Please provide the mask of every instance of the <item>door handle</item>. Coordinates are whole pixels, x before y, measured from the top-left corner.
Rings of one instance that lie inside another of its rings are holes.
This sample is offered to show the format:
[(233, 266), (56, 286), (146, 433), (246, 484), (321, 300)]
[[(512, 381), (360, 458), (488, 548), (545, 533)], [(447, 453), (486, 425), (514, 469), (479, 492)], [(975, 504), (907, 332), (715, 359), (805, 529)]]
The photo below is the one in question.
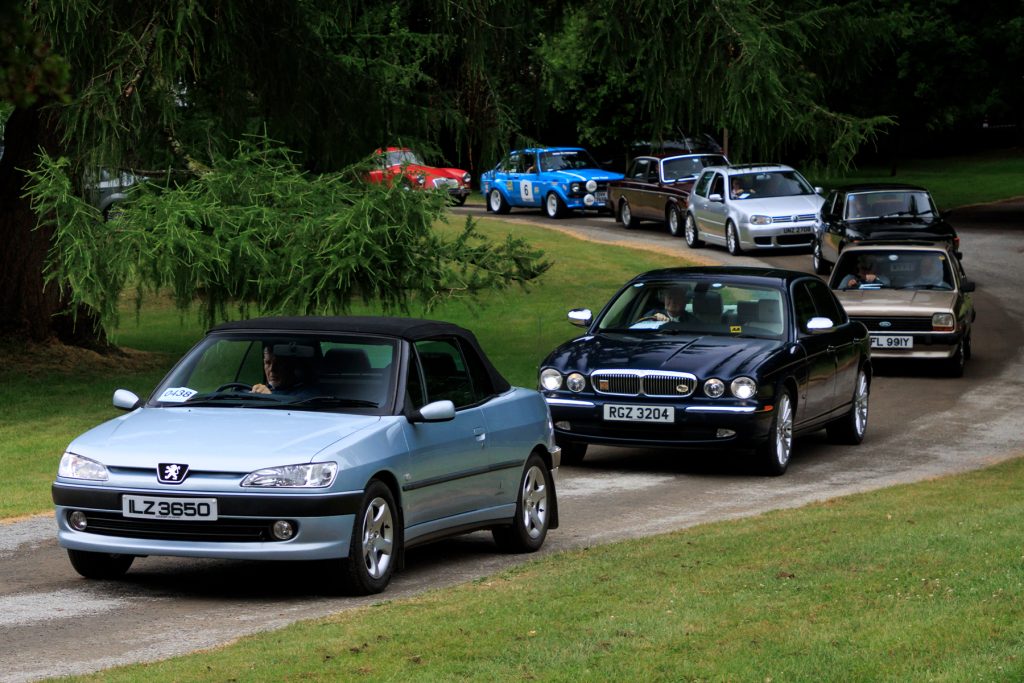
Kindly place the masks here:
[(476, 441), (483, 443), (486, 439), (486, 433), (485, 428), (479, 427), (473, 429), (473, 434)]

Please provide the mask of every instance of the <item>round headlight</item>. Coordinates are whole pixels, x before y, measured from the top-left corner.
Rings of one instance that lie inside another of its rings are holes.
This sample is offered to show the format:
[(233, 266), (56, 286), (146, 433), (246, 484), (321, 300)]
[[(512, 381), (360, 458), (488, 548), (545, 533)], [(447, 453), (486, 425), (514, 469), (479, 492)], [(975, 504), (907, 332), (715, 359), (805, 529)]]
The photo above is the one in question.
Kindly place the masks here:
[(562, 376), (560, 372), (552, 368), (545, 368), (540, 375), (540, 383), (543, 389), (551, 391), (558, 390), (562, 385)]
[(587, 207), (594, 205), (596, 200), (593, 194), (588, 194), (584, 196), (584, 203)]
[(749, 220), (750, 223), (754, 225), (768, 225), (772, 223), (772, 217), (765, 215), (752, 215)]
[(725, 385), (723, 381), (717, 378), (713, 378), (706, 381), (704, 385), (704, 393), (711, 398), (718, 398), (722, 396), (725, 390)]
[(588, 180), (586, 184), (586, 190), (589, 192), (595, 192), (597, 189), (597, 182), (593, 180)]
[(416, 182), (420, 185), (425, 185), (426, 180), (426, 176), (421, 174), (416, 176)]
[(579, 182), (575, 182), (570, 185), (570, 191), (575, 194), (582, 192), (582, 186)]
[(471, 174), (467, 172), (463, 175), (462, 179), (465, 184), (468, 185), (471, 183)]
[(751, 379), (747, 377), (741, 377), (734, 380), (730, 385), (730, 389), (733, 396), (740, 399), (747, 399), (751, 398), (756, 394), (757, 388), (756, 383)]
[(574, 392), (580, 392), (585, 388), (586, 384), (584, 376), (579, 373), (571, 373), (566, 380), (566, 384), (569, 389)]

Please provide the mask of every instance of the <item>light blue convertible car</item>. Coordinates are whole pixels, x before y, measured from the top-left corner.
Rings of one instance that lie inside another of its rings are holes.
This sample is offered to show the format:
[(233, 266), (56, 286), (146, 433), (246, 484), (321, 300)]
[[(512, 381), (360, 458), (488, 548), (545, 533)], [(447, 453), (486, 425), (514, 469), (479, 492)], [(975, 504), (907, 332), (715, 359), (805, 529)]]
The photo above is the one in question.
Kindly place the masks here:
[(384, 590), (409, 546), (460, 533), (489, 528), (500, 549), (517, 552), (535, 552), (558, 522), (555, 478), (560, 460), (546, 403), (535, 390), (511, 387), (484, 355), (472, 332), (448, 323), (402, 318), (260, 318), (216, 326), (176, 365), (146, 401), (123, 389), (114, 393), (114, 405), (129, 412), (76, 437), (62, 457), (52, 490), (60, 542), (78, 573), (91, 579), (123, 576), (137, 556), (157, 555), (268, 560), (337, 560), (339, 588), (361, 595)]
[(608, 200), (608, 181), (623, 179), (623, 174), (603, 170), (585, 149), (573, 147), (533, 148), (512, 151), (491, 170), (482, 174), (480, 184), (488, 211), (500, 214), (508, 213), (511, 207), (542, 208), (549, 218), (559, 218), (574, 210), (592, 209), (610, 211)]

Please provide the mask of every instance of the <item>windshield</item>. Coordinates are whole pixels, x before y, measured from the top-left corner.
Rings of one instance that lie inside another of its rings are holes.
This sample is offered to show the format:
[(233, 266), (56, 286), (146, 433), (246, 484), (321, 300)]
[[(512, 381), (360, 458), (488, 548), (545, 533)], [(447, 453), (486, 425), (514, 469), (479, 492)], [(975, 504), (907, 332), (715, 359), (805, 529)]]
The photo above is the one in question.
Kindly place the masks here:
[(687, 334), (735, 336), (781, 339), (785, 331), (785, 320), (782, 293), (775, 288), (718, 280), (682, 278), (664, 281), (638, 283), (621, 292), (598, 323), (598, 328), (603, 331), (627, 331), (645, 334)]
[(928, 289), (951, 290), (955, 287), (950, 265), (944, 252), (931, 250), (925, 251), (903, 251), (879, 249), (880, 250), (846, 251), (842, 253), (834, 269), (830, 287), (838, 290), (861, 289)]
[(386, 166), (424, 165), (424, 163), (416, 153), (410, 150), (387, 151), (387, 156)]
[(541, 170), (545, 172), (567, 170), (590, 169), (601, 168), (585, 150), (571, 150), (569, 151), (549, 151), (540, 153)]
[(937, 217), (937, 210), (929, 194), (923, 191), (888, 191), (884, 192), (857, 193), (848, 195), (846, 203), (846, 218), (854, 220), (887, 217), (914, 216)]
[(769, 197), (777, 197), (815, 194), (814, 188), (795, 170), (779, 171), (737, 174), (730, 176), (730, 198), (735, 200), (758, 199)]
[(394, 394), (395, 375), (394, 368), (399, 342), (391, 339), (350, 335), (282, 334), (215, 334), (207, 337), (186, 355), (155, 390), (150, 406), (193, 406), (297, 409), (350, 411), (379, 414), (390, 408)]
[(664, 180), (669, 181), (695, 177), (707, 166), (727, 165), (727, 161), (723, 155), (700, 155), (666, 159), (663, 164)]

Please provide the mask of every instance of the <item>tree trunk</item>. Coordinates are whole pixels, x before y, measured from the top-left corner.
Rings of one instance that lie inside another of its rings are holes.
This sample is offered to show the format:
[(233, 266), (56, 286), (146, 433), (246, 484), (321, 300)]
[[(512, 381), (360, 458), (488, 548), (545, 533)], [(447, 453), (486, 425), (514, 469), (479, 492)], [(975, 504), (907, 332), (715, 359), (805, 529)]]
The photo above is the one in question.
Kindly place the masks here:
[(78, 311), (77, 321), (71, 316), (64, 292), (54, 283), (43, 288), (43, 270), (51, 244), (52, 229), (36, 228), (37, 218), (28, 199), (23, 196), (28, 177), (22, 169), (35, 169), (37, 150), (42, 147), (52, 154), (59, 154), (59, 137), (52, 117), (38, 108), (14, 109), (6, 124), (3, 157), (0, 161), (0, 282), (0, 338), (19, 341), (42, 342), (56, 338), (64, 343), (98, 349), (108, 348), (105, 335), (92, 312), (83, 308)]

